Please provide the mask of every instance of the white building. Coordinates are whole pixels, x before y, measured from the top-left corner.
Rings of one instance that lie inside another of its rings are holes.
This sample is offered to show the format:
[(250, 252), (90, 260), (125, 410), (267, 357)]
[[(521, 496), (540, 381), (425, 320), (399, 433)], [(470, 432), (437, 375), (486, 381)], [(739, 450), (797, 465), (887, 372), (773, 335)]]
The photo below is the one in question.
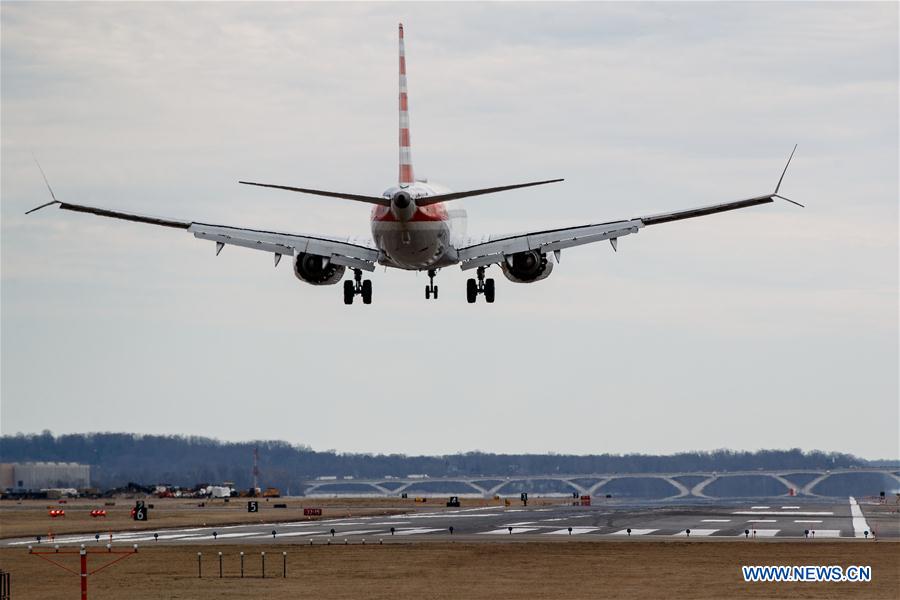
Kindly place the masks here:
[(36, 491), (51, 488), (85, 488), (90, 487), (90, 466), (76, 463), (35, 462), (4, 464), (0, 472), (2, 476), (0, 488), (17, 490)]

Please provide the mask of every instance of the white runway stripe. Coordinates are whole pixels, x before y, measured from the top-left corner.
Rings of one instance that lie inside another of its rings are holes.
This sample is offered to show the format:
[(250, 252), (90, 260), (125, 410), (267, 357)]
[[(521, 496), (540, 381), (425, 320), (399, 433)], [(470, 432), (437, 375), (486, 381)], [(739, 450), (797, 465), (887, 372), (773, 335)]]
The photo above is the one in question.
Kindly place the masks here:
[(760, 509), (768, 509), (771, 507), (767, 506), (752, 506), (751, 509), (755, 509), (753, 510)]
[(833, 511), (737, 511), (730, 513), (734, 515), (755, 516), (832, 516), (834, 515)]
[(798, 509), (801, 507), (799, 506), (783, 506), (780, 508), (785, 509)]
[(841, 537), (841, 530), (826, 530), (815, 530), (815, 538), (837, 538)]
[[(572, 527), (571, 535), (576, 535), (583, 534), (598, 530), (600, 528), (592, 527)], [(568, 528), (547, 532), (548, 535), (570, 535)]]
[[(512, 530), (512, 534), (524, 533), (532, 531), (535, 531), (539, 528), (529, 527), (513, 527)], [(480, 534), (496, 535), (505, 534), (509, 535), (510, 531), (506, 528), (483, 532), (480, 532)]]
[[(720, 530), (716, 529), (691, 529), (690, 536), (708, 536)], [(682, 530), (681, 532), (675, 535), (683, 536), (687, 536), (686, 530)]]
[[(781, 530), (777, 529), (760, 529), (756, 531), (756, 537), (773, 537)], [(753, 531), (751, 529), (751, 536), (753, 535)], [(742, 533), (738, 535), (745, 535)]]
[(706, 522), (715, 523), (726, 523), (731, 522), (731, 519), (704, 519), (700, 522), (708, 523)]
[[(631, 535), (646, 535), (658, 531), (658, 529), (631, 529)], [(609, 535), (628, 535), (628, 531), (624, 528), (623, 530), (617, 531)]]
[(774, 523), (778, 521), (774, 519), (773, 519), (753, 519), (746, 521), (749, 523)]
[(824, 521), (820, 520), (794, 520), (794, 523), (821, 523)]
[(409, 529), (396, 530), (394, 536), (398, 535), (402, 536), (413, 535), (425, 534), (433, 532), (442, 531), (447, 531), (443, 529), (429, 528), (411, 528)]
[(849, 497), (851, 517), (852, 517), (852, 523), (855, 537), (864, 537), (866, 531), (871, 531), (862, 511), (854, 497)]

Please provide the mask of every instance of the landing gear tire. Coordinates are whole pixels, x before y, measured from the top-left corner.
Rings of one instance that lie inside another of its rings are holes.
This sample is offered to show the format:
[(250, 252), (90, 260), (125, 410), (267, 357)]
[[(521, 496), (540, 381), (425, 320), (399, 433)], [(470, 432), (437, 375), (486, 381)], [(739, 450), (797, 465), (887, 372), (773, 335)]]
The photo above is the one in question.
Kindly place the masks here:
[(487, 303), (493, 303), (495, 299), (495, 282), (493, 278), (489, 278), (485, 280), (483, 292)]
[(353, 303), (353, 299), (355, 295), (355, 286), (353, 281), (349, 280), (345, 280), (343, 286), (343, 296), (345, 305), (350, 305)]
[(371, 304), (372, 300), (372, 290), (373, 288), (371, 280), (362, 281), (362, 271), (359, 269), (353, 269), (354, 276), (353, 280), (345, 280), (343, 284), (343, 297), (345, 305), (352, 305), (354, 296), (358, 295), (362, 296), (363, 304)]
[(428, 271), (429, 283), (425, 289), (425, 299), (438, 299), (438, 287), (434, 283), (434, 279), (437, 272), (434, 268)]
[(471, 278), (467, 280), (466, 294), (467, 302), (470, 303), (475, 303), (479, 292), (477, 284), (475, 279)]

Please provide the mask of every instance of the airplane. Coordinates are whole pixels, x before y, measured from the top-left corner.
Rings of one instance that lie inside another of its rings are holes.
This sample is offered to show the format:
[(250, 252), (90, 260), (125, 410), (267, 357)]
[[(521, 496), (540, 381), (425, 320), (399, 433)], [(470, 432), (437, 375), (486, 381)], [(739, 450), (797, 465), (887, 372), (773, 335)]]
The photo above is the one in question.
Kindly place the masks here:
[(559, 182), (564, 179), (551, 179), (457, 192), (433, 182), (415, 178), (411, 155), (404, 31), (402, 22), (399, 27), (399, 182), (385, 190), (380, 196), (356, 194), (246, 181), (241, 184), (349, 200), (370, 204), (372, 240), (361, 243), (353, 239), (258, 230), (151, 216), (61, 201), (57, 199), (42, 169), (38, 166), (53, 201), (29, 210), (26, 214), (54, 204), (61, 209), (136, 222), (186, 230), (199, 239), (215, 242), (217, 256), (227, 244), (272, 253), (276, 268), (284, 255), (291, 256), (295, 276), (306, 283), (317, 286), (338, 284), (348, 268), (354, 276), (343, 281), (343, 301), (349, 306), (358, 295), (364, 304), (371, 304), (373, 289), (371, 279), (363, 279), (363, 271), (373, 272), (377, 265), (410, 271), (426, 271), (430, 279), (425, 291), (425, 299), (438, 299), (438, 286), (433, 282), (439, 269), (457, 265), (464, 271), (475, 270), (475, 276), (467, 279), (466, 300), (474, 304), (480, 295), (488, 303), (495, 302), (496, 288), (494, 279), (485, 277), (487, 268), (498, 264), (505, 278), (516, 283), (533, 283), (548, 278), (564, 249), (607, 240), (616, 252), (619, 238), (637, 233), (644, 227), (774, 202), (776, 198), (802, 206), (778, 193), (796, 149), (795, 145), (773, 192), (736, 201), (621, 220), (473, 239), (466, 237), (467, 212), (452, 203), (464, 198)]

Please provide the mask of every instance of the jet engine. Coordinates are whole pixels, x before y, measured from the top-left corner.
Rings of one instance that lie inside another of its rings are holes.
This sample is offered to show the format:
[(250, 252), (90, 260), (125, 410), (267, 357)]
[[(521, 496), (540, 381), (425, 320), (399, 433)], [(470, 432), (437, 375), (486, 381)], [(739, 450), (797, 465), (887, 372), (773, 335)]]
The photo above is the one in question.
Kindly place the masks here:
[(530, 283), (542, 280), (549, 276), (552, 271), (553, 263), (548, 260), (547, 255), (533, 250), (506, 255), (500, 264), (504, 274), (510, 281), (521, 283)]
[(313, 254), (301, 253), (295, 257), (294, 264), (294, 273), (297, 278), (307, 283), (314, 285), (332, 285), (338, 283), (343, 277), (345, 270), (345, 266), (333, 264), (328, 257)]

